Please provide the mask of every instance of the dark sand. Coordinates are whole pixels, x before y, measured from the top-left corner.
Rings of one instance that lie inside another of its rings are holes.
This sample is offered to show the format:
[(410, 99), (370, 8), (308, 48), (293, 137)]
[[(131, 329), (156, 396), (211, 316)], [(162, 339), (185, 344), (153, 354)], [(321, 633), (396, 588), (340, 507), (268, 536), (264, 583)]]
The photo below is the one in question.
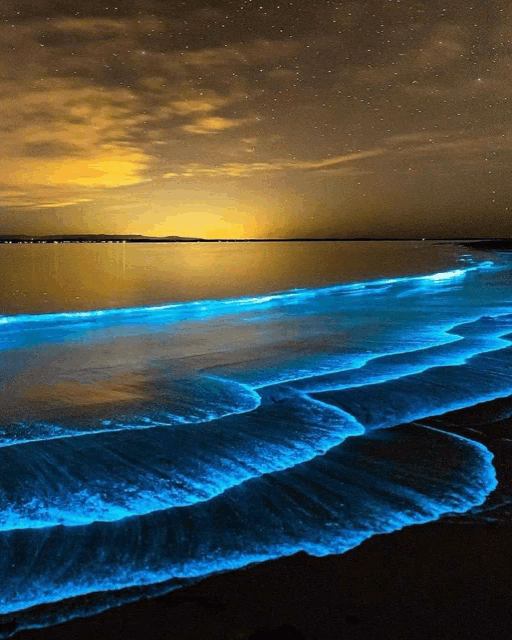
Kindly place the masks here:
[(512, 239), (508, 238), (502, 239), (491, 239), (483, 240), (465, 241), (461, 241), (457, 243), (463, 246), (474, 249), (488, 251), (512, 251)]
[(313, 558), (304, 553), (206, 579), (198, 584), (164, 596), (123, 606), (93, 617), (79, 619), (47, 629), (19, 632), (15, 640), (78, 640), (82, 639), (113, 640), (152, 639), (165, 640), (228, 640), (258, 638), (306, 639), (311, 640), (346, 638), (458, 638), (509, 638), (512, 633), (512, 539), (510, 526), (502, 523), (469, 523), (454, 520), (409, 527), (395, 533), (376, 536), (344, 555)]

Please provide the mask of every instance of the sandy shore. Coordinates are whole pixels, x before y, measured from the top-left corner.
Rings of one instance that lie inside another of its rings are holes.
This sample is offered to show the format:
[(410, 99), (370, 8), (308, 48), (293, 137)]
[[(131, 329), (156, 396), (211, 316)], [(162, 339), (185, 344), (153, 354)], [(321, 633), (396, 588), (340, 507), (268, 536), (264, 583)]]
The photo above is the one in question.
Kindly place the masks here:
[(47, 629), (20, 632), (15, 636), (17, 640), (75, 640), (95, 638), (103, 640), (178, 640), (225, 640), (267, 638), (322, 640), (342, 638), (458, 638), (507, 638), (512, 632), (512, 551), (510, 525), (497, 523), (460, 524), (442, 521), (407, 528), (392, 534), (376, 536), (344, 555), (313, 558), (303, 553), (233, 572), (211, 577), (196, 585), (149, 601), (142, 601), (111, 610), (93, 617), (79, 619)]

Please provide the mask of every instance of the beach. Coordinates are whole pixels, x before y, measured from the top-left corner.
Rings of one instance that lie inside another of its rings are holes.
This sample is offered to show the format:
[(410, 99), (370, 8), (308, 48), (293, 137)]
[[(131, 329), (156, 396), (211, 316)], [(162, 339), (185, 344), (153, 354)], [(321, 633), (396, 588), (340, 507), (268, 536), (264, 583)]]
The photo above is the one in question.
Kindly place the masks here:
[[(454, 246), (417, 243), (401, 248), (392, 243), (379, 249), (395, 272), (364, 280), (373, 247), (330, 246), (333, 275), (343, 257), (348, 271), (340, 282), (278, 291), (232, 291), (229, 297), (180, 301), (133, 299), (139, 305), (75, 310), (72, 301), (55, 298), (53, 313), (14, 313), (3, 317), (1, 457), (2, 481), (2, 576), (0, 635), (28, 640), (90, 637), (143, 639), (368, 638), (507, 637), (510, 586), (508, 542), (512, 488), (509, 468), (512, 429), (509, 261), (506, 256), (473, 256)], [(221, 248), (196, 251), (199, 265), (207, 258), (221, 265), (227, 258)], [(133, 248), (133, 262), (168, 255), (158, 248)], [(324, 244), (300, 249), (310, 254), (313, 277), (318, 258), (327, 256)], [(43, 248), (42, 256), (71, 256), (69, 247)], [(170, 266), (162, 274), (162, 292), (177, 275)], [(101, 253), (115, 268), (118, 249), (106, 248)], [(288, 247), (274, 249), (274, 261), (289, 259)], [(140, 291), (138, 274), (130, 290), (124, 282), (123, 296)], [(266, 261), (269, 250), (260, 244), (252, 254)], [(409, 273), (408, 255), (416, 259), (415, 273)], [(359, 255), (359, 278), (351, 273)], [(399, 250), (402, 262), (392, 265)]]
[(506, 638), (512, 628), (512, 612), (510, 607), (512, 551), (510, 544), (510, 525), (505, 523), (478, 523), (466, 524), (435, 522), (372, 538), (345, 554), (316, 558), (303, 553), (209, 578), (192, 587), (147, 601), (141, 601), (108, 611), (95, 617), (79, 619), (47, 629), (24, 631), (15, 636), (20, 640), (64, 640), (96, 637), (108, 640), (126, 639), (177, 640), (228, 640), (258, 638), (302, 638), (309, 640), (348, 638), (374, 639), (391, 638)]
[[(345, 638), (366, 640), (451, 638), (467, 639), (507, 637), (512, 629), (512, 612), (510, 601), (512, 591), (509, 501), (508, 497), (511, 484), (507, 438), (512, 432), (512, 418), (495, 419), (509, 413), (510, 399), (504, 398), (424, 421), (431, 426), (450, 428), (454, 434), (478, 427), (493, 452), (499, 488), (489, 496), (482, 506), (467, 514), (446, 516), (437, 521), (407, 527), (389, 534), (375, 535), (347, 553), (316, 557), (303, 552), (286, 557), (211, 576), (196, 584), (149, 600), (144, 599), (109, 610), (96, 616), (80, 618), (50, 628), (23, 631), (16, 635), (17, 640), (79, 640), (94, 637), (110, 640), (257, 640), (334, 640)], [(493, 422), (484, 422), (492, 416), (496, 417)]]

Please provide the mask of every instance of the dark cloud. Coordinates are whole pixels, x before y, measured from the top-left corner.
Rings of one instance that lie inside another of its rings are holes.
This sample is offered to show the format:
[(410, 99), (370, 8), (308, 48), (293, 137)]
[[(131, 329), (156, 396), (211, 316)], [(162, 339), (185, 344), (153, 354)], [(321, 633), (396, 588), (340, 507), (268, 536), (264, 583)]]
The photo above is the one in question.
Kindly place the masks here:
[(44, 158), (54, 158), (80, 155), (81, 151), (80, 147), (76, 145), (62, 142), (44, 141), (34, 142), (25, 144), (22, 149), (20, 155), (29, 157)]

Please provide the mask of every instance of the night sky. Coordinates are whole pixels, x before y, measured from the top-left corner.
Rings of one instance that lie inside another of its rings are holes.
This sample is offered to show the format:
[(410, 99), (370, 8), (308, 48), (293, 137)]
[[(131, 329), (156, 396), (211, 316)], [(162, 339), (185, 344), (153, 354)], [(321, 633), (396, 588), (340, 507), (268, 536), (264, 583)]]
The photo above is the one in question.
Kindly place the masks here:
[(366, 0), (362, 1), (288, 0), (185, 0), (0, 0), (0, 233), (117, 233), (219, 237), (428, 237), (509, 236), (512, 201), (512, 109), (512, 3), (508, 0)]

